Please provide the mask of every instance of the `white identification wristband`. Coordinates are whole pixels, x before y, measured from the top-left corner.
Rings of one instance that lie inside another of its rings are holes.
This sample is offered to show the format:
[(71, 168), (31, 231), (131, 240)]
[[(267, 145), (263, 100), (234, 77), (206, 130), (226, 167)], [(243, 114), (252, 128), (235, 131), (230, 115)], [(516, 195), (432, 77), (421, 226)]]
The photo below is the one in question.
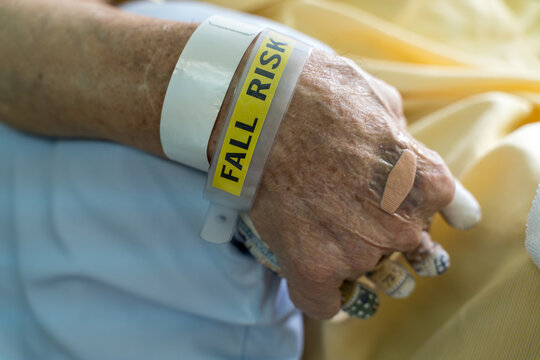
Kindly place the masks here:
[(217, 243), (229, 241), (235, 228), (238, 213), (250, 211), (270, 151), (281, 122), (287, 110), (302, 70), (312, 48), (308, 45), (271, 30), (266, 30), (258, 37), (234, 94), (231, 107), (212, 160), (203, 197), (212, 201), (201, 235), (204, 240)]
[(170, 159), (207, 172), (209, 167), (206, 150), (208, 142), (219, 111), (226, 93), (240, 61), (253, 40), (260, 32), (260, 28), (214, 15), (198, 26), (183, 50), (176, 65), (169, 83), (162, 108), (160, 131), (161, 142), (165, 155)]

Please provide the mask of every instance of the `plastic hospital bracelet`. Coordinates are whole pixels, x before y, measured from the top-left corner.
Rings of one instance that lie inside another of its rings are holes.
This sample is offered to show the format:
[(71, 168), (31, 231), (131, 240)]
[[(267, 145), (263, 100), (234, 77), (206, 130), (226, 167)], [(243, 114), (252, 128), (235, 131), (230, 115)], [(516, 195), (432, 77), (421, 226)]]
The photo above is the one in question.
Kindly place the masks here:
[(206, 172), (208, 168), (206, 148), (219, 111), (232, 79), (243, 56), (257, 35), (261, 32), (260, 28), (214, 15), (199, 25), (190, 38), (180, 56), (172, 74), (163, 103), (160, 126), (160, 138), (164, 153), (170, 159)]
[(200, 236), (204, 239), (213, 242), (225, 242), (230, 240), (236, 226), (238, 213), (250, 211), (269, 154), (282, 119), (285, 115), (301, 72), (312, 48), (305, 44), (272, 30), (265, 30), (258, 38), (254, 46), (233, 97), (233, 105), (229, 110), (224, 127), (211, 163), (204, 193), (204, 197), (212, 202)]

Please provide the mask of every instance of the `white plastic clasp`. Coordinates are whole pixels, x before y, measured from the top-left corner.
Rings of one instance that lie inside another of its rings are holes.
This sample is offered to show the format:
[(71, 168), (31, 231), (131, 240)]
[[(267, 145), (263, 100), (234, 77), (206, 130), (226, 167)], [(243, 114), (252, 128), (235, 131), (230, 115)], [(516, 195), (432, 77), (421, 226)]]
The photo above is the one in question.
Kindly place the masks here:
[(237, 220), (239, 213), (237, 210), (214, 203), (211, 203), (200, 236), (206, 241), (214, 243), (224, 243), (231, 240), (236, 227)]

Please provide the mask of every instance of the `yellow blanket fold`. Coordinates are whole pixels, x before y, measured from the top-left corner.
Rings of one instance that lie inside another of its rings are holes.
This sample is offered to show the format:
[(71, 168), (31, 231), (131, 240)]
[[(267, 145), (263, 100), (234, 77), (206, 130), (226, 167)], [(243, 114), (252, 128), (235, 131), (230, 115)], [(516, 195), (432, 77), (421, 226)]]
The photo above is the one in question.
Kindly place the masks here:
[(382, 298), (379, 313), (369, 321), (351, 320), (342, 324), (323, 323), (322, 328), (323, 356), (330, 359), (540, 359), (540, 271), (533, 263), (524, 248), (525, 228), (528, 213), (540, 176), (540, 1), (536, 0), (346, 0), (340, 1), (306, 0), (273, 1), (269, 0), (213, 2), (268, 17), (302, 31), (331, 45), (338, 53), (352, 58), (368, 71), (397, 87), (403, 95), (405, 110), (413, 135), (441, 154), (454, 172), (478, 199), (483, 209), (483, 221), (476, 228), (463, 232), (452, 230), (439, 218), (435, 219), (431, 233), (450, 253), (453, 264), (447, 273), (437, 279), (418, 279), (416, 291), (406, 300)]

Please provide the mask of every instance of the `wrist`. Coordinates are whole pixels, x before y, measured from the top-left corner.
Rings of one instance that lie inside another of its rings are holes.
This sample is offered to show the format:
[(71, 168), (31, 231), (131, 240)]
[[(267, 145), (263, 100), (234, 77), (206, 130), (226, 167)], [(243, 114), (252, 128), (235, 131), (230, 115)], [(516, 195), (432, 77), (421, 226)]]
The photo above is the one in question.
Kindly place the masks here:
[(242, 58), (236, 70), (225, 96), (212, 130), (207, 147), (207, 154), (208, 162), (210, 163), (214, 154), (221, 133), (222, 133), (230, 107), (234, 105), (232, 103), (234, 91), (238, 85), (243, 70), (247, 62), (255, 42), (253, 42), (247, 49)]
[(120, 75), (116, 82), (120, 84), (124, 83), (125, 92), (120, 88), (117, 95), (118, 106), (115, 116), (109, 116), (115, 121), (110, 123), (106, 137), (114, 141), (129, 145), (159, 156), (164, 157), (160, 136), (160, 123), (161, 111), (171, 75), (179, 56), (198, 24), (174, 22), (150, 19), (143, 21), (137, 19), (132, 28), (123, 29), (124, 34), (127, 38), (123, 45), (127, 50), (124, 59), (119, 58), (118, 71)]

